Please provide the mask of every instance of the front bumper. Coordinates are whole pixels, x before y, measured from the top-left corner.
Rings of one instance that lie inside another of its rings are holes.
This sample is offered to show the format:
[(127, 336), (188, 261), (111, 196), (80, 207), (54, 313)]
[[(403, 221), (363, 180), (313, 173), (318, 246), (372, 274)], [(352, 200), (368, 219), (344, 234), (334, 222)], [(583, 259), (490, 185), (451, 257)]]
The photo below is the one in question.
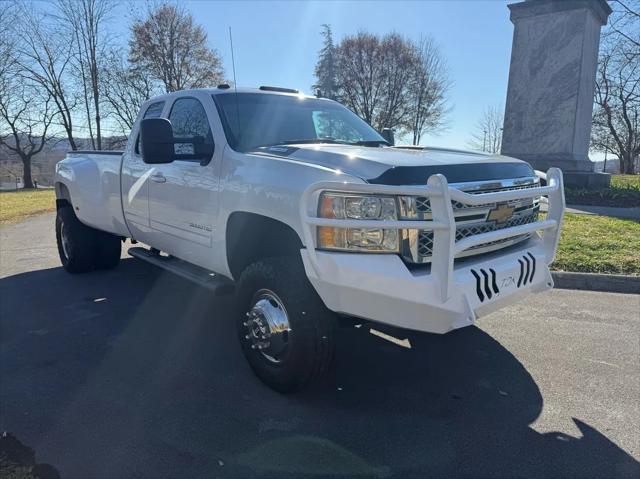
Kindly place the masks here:
[(421, 272), (411, 272), (399, 257), (394, 255), (375, 255), (317, 252), (319, 271), (312, 267), (307, 250), (302, 250), (302, 257), (308, 277), (327, 307), (333, 311), (399, 327), (434, 333), (442, 333), (473, 324), (477, 318), (517, 301), (526, 294), (551, 289), (553, 284), (540, 238), (536, 237), (515, 248), (510, 248), (506, 254), (502, 251), (460, 261), (454, 269), (452, 285), (449, 297), (443, 303), (439, 299), (439, 278), (432, 274), (426, 266)]
[[(528, 190), (470, 195), (451, 189), (441, 175), (432, 176), (422, 194), (429, 195), (433, 206), (433, 221), (412, 222), (410, 227), (432, 229), (435, 235), (434, 253), (431, 265), (411, 272), (397, 255), (387, 255), (327, 252), (314, 250), (314, 226), (323, 225), (352, 227), (352, 221), (322, 219), (313, 216), (310, 197), (313, 192), (335, 189), (358, 191), (381, 190), (386, 193), (397, 194), (398, 187), (381, 187), (377, 185), (341, 185), (317, 184), (312, 186), (302, 198), (301, 211), (307, 248), (301, 252), (307, 276), (326, 305), (333, 311), (404, 328), (434, 333), (442, 333), (473, 324), (477, 318), (519, 300), (524, 295), (553, 288), (553, 282), (548, 266), (555, 257), (564, 208), (562, 176), (560, 170), (550, 169), (546, 176), (548, 186)], [(519, 196), (548, 196), (548, 219), (529, 224), (476, 235), (456, 242), (451, 198), (464, 202), (507, 201)], [(505, 249), (473, 257), (460, 258), (462, 253), (475, 245), (523, 234), (532, 232), (533, 238)], [(408, 222), (387, 222), (383, 227), (406, 227)]]

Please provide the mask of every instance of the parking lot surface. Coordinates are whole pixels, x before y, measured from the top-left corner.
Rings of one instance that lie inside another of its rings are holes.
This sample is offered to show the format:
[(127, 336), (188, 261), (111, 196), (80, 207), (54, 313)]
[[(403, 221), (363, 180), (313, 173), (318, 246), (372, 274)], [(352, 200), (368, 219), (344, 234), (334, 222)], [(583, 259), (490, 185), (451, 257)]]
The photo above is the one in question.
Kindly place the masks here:
[(640, 477), (640, 296), (555, 289), (480, 320), (477, 325), (441, 337), (397, 331), (397, 337), (410, 339), (411, 349), (402, 348), (369, 333), (368, 326), (340, 328), (334, 372), (324, 382), (297, 396), (280, 396), (254, 378), (238, 347), (231, 315), (232, 296), (217, 296), (129, 257), (114, 271), (71, 276), (59, 266), (53, 231), (54, 215), (48, 214), (0, 230), (0, 430), (10, 431), (36, 451), (38, 461), (53, 464), (64, 478), (168, 477)]

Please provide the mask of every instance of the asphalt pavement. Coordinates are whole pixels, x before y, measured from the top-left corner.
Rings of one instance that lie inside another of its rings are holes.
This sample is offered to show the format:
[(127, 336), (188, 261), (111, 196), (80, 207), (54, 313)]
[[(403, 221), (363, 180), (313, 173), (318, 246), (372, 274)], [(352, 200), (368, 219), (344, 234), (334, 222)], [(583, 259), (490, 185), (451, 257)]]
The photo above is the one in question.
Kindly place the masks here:
[(263, 477), (286, 478), (325, 477), (640, 477), (640, 296), (555, 289), (480, 320), (477, 325), (442, 336), (394, 331), (396, 337), (410, 339), (411, 349), (403, 348), (370, 334), (367, 326), (340, 328), (334, 371), (325, 381), (297, 396), (281, 396), (261, 384), (252, 374), (238, 347), (231, 316), (231, 295), (219, 297), (125, 255), (117, 270), (70, 276), (58, 264), (52, 213), (0, 229), (0, 430), (10, 431), (36, 451), (37, 461), (53, 464), (64, 478), (167, 477)]

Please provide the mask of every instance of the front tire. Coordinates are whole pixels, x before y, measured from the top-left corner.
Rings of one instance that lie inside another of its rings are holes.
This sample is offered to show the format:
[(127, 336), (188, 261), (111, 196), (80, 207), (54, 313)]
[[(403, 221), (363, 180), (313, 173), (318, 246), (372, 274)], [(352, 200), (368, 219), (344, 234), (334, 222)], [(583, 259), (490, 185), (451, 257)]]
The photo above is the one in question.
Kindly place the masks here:
[(238, 283), (236, 320), (238, 333), (244, 354), (255, 374), (266, 384), (278, 392), (288, 393), (301, 390), (311, 382), (319, 378), (329, 369), (333, 356), (333, 348), (335, 316), (322, 302), (308, 280), (300, 260), (295, 258), (280, 257), (261, 260), (250, 265), (243, 271)]
[(56, 220), (56, 236), (59, 254), (61, 262), (66, 271), (73, 274), (83, 273), (97, 269), (109, 269), (115, 267), (119, 262), (121, 251), (120, 239), (113, 235), (95, 229), (85, 225), (78, 220), (71, 206), (65, 206), (58, 209)]

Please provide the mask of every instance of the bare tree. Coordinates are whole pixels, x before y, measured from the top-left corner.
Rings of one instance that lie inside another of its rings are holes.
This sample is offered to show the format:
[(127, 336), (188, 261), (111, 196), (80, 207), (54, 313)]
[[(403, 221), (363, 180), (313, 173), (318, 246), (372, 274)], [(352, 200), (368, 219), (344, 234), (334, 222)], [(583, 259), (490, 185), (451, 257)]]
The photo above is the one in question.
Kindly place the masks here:
[(603, 36), (596, 81), (594, 113), (591, 146), (596, 150), (614, 153), (619, 159), (621, 173), (631, 174), (637, 172), (637, 165), (640, 154), (640, 1), (620, 1), (615, 4), (624, 8), (612, 14), (611, 26)]
[(335, 49), (337, 97), (357, 114), (378, 130), (389, 128), (413, 134), (413, 143), (417, 144), (425, 132), (442, 128), (446, 111), (446, 95), (449, 85), (445, 62), (432, 40), (422, 40), (417, 44), (394, 33), (379, 37), (367, 32), (360, 32), (356, 35), (344, 38)]
[(129, 43), (130, 52), (129, 61), (134, 66), (162, 83), (168, 92), (184, 89), (210, 86), (219, 83), (223, 77), (222, 63), (218, 53), (207, 45), (207, 36), (203, 28), (195, 23), (192, 15), (174, 5), (164, 4), (157, 8), (149, 10), (145, 19), (136, 22), (132, 28), (132, 37)]
[(2, 93), (0, 93), (0, 144), (20, 158), (23, 168), (23, 185), (26, 190), (34, 187), (32, 176), (32, 158), (41, 152), (49, 138), (48, 134), (54, 115), (51, 110), (51, 96), (47, 94), (45, 98), (41, 100), (33, 87), (29, 85), (25, 85), (20, 82), (12, 82), (4, 78), (0, 80), (3, 84)]
[(608, 28), (603, 36), (617, 36), (622, 37), (625, 41), (629, 42), (637, 48), (640, 48), (640, 28), (638, 24), (640, 20), (640, 0), (610, 0), (610, 5), (613, 11), (610, 19)]
[(68, 84), (68, 69), (71, 61), (73, 44), (65, 35), (63, 31), (46, 22), (45, 16), (26, 4), (18, 6), (19, 10), (16, 22), (8, 25), (8, 29), (15, 39), (16, 45), (13, 51), (15, 74), (24, 81), (43, 91), (52, 103), (52, 108), (65, 132), (71, 148), (76, 151), (77, 147), (73, 131), (73, 117), (72, 112), (76, 104), (76, 99)]
[(375, 120), (374, 126), (380, 131), (385, 128), (401, 128), (406, 123), (411, 106), (409, 91), (409, 85), (412, 73), (419, 67), (420, 60), (413, 45), (396, 33), (391, 33), (383, 38), (380, 44), (381, 88), (381, 107)]
[(418, 145), (424, 133), (437, 131), (443, 128), (446, 115), (449, 111), (446, 104), (446, 98), (451, 85), (447, 65), (438, 47), (431, 37), (422, 37), (416, 46), (416, 54), (419, 60), (411, 71), (409, 86), (409, 94), (410, 108), (406, 129), (412, 134), (412, 145)]
[[(10, 28), (2, 28), (0, 31), (0, 78), (7, 78), (10, 70), (12, 70), (15, 65), (15, 57), (13, 53), (15, 49), (16, 45), (15, 37)], [(0, 25), (12, 25), (16, 20), (16, 11), (15, 4), (11, 3), (7, 3), (4, 7), (0, 9)]]
[(411, 56), (409, 46), (397, 35), (388, 35), (382, 39), (370, 33), (362, 31), (356, 35), (344, 38), (337, 47), (338, 59), (337, 78), (339, 86), (338, 98), (372, 126), (379, 129), (398, 127), (397, 119), (403, 117), (405, 112), (404, 104), (406, 76), (409, 69), (407, 65)]
[[(107, 0), (58, 0), (57, 3), (62, 19), (74, 41), (74, 64), (81, 80), (85, 111), (87, 118), (87, 124), (94, 149), (102, 149), (101, 116), (100, 112), (101, 104), (100, 96), (101, 92), (101, 60), (105, 54), (106, 40), (106, 24), (109, 19), (109, 15), (115, 5), (113, 1)], [(93, 131), (95, 125), (95, 141)]]
[(103, 77), (103, 95), (107, 102), (107, 108), (125, 135), (132, 128), (142, 104), (151, 97), (159, 93), (157, 86), (141, 71), (130, 67), (117, 52), (112, 52), (105, 67)]
[(338, 75), (340, 86), (339, 99), (372, 126), (382, 101), (383, 88), (380, 62), (378, 60), (380, 54), (380, 41), (375, 35), (361, 31), (355, 36), (347, 37), (342, 40), (338, 49)]
[(471, 148), (484, 151), (491, 153), (499, 153), (501, 149), (502, 133), (504, 121), (504, 107), (501, 105), (497, 106), (490, 106), (486, 108), (478, 122), (471, 139), (468, 143)]

